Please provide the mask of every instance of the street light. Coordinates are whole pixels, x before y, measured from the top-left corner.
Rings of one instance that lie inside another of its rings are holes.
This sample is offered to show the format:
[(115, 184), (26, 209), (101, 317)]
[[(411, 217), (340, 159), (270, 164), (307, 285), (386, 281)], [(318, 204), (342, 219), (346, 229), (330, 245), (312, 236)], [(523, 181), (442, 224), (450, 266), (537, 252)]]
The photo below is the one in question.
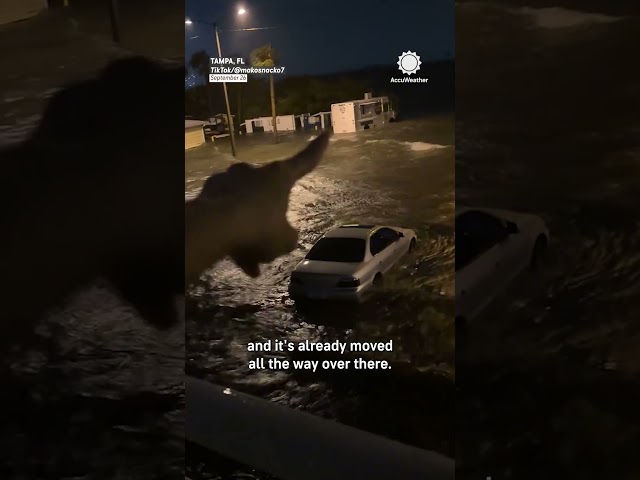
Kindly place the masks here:
[[(229, 129), (230, 133), (232, 154), (236, 158), (236, 152), (235, 135), (232, 115), (231, 114), (230, 104), (228, 94), (227, 84), (223, 80), (223, 88), (225, 99)], [(205, 25), (212, 26), (214, 30), (218, 54), (219, 59), (222, 57), (220, 40), (218, 30), (217, 23), (210, 23), (196, 20), (196, 21), (186, 18), (185, 21), (185, 25), (191, 25), (195, 23), (199, 23)], [(238, 12), (239, 16), (247, 12), (246, 11), (242, 7)], [(204, 88), (207, 88), (206, 83)], [(209, 83), (207, 78), (207, 84)]]

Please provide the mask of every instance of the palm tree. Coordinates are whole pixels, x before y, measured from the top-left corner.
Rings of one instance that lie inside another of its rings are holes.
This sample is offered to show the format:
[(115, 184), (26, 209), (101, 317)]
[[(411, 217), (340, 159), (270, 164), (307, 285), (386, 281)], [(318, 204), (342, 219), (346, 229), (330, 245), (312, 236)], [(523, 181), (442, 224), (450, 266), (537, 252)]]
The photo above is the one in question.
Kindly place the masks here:
[(207, 122), (209, 122), (212, 115), (211, 100), (210, 96), (209, 83), (210, 57), (203, 49), (193, 54), (189, 62), (190, 67), (200, 76), (205, 80), (204, 89), (206, 97), (208, 115)]
[[(279, 57), (277, 53), (270, 44), (259, 47), (251, 52), (251, 63), (253, 67), (264, 67), (266, 68), (275, 66), (279, 62)], [(273, 74), (270, 74), (269, 78), (273, 128), (274, 136), (274, 140), (277, 144), (276, 102), (275, 99), (275, 91)]]

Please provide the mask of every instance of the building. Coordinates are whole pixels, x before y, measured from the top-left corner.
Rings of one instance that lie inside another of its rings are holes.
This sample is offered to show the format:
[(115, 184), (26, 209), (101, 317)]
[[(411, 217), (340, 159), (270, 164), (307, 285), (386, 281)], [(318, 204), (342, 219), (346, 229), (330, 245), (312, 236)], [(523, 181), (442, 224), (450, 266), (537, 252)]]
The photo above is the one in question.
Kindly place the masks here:
[(281, 132), (290, 131), (296, 131), (296, 115), (285, 115), (283, 116), (276, 116), (277, 131)]
[(363, 99), (334, 104), (331, 105), (331, 114), (333, 130), (334, 133), (350, 133), (371, 128), (379, 127), (387, 123), (395, 121), (396, 115), (391, 106), (388, 97), (372, 97), (371, 93), (366, 93)]
[(308, 113), (297, 115), (295, 117), (296, 130), (305, 130), (310, 128), (314, 128), (318, 129), (321, 123), (321, 119)]
[[(246, 119), (244, 123), (247, 134), (260, 131), (269, 132), (273, 132), (273, 121), (272, 117), (259, 117), (252, 119)], [(283, 115), (281, 116), (276, 116), (276, 123), (278, 131), (296, 131), (296, 115)]]
[(48, 7), (48, 0), (2, 0), (0, 3), (0, 25), (26, 19), (36, 15)]
[(308, 120), (309, 124), (317, 129), (319, 128), (324, 129), (332, 124), (331, 119), (331, 111), (326, 111), (324, 112), (319, 112), (310, 116)]
[(205, 143), (204, 125), (207, 123), (205, 121), (195, 120), (185, 120), (185, 150), (199, 146)]
[[(316, 121), (308, 114), (301, 114), (299, 115), (284, 115), (276, 116), (276, 123), (278, 132), (294, 131), (308, 128)], [(245, 122), (240, 126), (244, 125), (247, 134), (260, 131), (269, 132), (273, 132), (273, 124), (272, 117), (258, 117), (260, 118), (246, 119)]]
[(244, 124), (247, 135), (248, 134), (256, 132), (267, 131), (265, 124), (269, 126), (267, 127), (272, 130), (271, 127), (271, 117), (257, 117), (259, 118), (247, 119), (245, 120)]

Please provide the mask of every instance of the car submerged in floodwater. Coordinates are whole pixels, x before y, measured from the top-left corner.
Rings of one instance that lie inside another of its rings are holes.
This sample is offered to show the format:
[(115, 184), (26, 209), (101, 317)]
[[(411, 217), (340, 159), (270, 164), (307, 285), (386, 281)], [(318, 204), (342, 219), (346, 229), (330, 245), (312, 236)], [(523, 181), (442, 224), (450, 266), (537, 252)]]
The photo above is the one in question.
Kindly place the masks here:
[(543, 219), (537, 216), (504, 210), (480, 208), (458, 208), (456, 212), (455, 225), (455, 258), (456, 280), (455, 295), (456, 321), (461, 327), (477, 317), (522, 273), (529, 269), (536, 269), (547, 249), (549, 241), (549, 232)]
[(384, 275), (407, 253), (415, 248), (417, 237), (414, 230), (396, 227), (354, 224), (340, 226), (331, 230), (318, 240), (305, 257), (292, 271), (289, 288), (289, 296), (295, 300), (305, 299), (322, 300), (344, 300), (362, 302), (372, 287), (381, 284)]

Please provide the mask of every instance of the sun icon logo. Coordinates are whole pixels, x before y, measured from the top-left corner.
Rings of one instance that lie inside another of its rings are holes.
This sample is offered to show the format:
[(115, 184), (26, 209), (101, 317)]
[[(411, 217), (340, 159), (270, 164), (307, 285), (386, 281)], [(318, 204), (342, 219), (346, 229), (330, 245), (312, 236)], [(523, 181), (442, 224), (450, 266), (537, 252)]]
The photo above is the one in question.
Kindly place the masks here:
[(399, 69), (404, 73), (402, 74), (410, 75), (416, 73), (420, 68), (421, 63), (420, 58), (415, 52), (408, 51), (401, 54), (397, 63), (399, 65)]

